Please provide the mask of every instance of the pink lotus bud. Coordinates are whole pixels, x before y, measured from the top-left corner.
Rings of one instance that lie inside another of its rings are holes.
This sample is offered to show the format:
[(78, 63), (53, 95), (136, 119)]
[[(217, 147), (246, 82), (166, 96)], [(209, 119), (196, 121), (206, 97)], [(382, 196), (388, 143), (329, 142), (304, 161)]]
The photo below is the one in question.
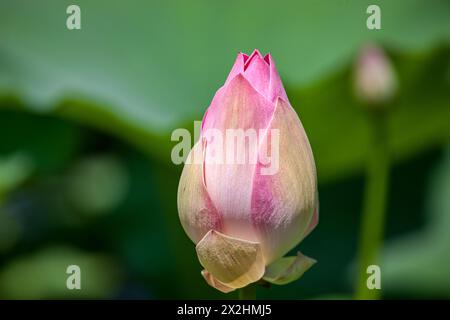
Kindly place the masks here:
[[(296, 257), (280, 259), (303, 239), (318, 224), (318, 202), (316, 170), (311, 148), (301, 122), (288, 100), (282, 83), (270, 54), (262, 57), (256, 49), (250, 56), (240, 53), (225, 83), (216, 93), (203, 119), (201, 136), (188, 157), (201, 160), (185, 164), (180, 180), (178, 192), (178, 207), (180, 219), (185, 231), (196, 246), (199, 261), (205, 269), (201, 274), (209, 284), (219, 290), (226, 292), (243, 287), (262, 278), (273, 283), (286, 283), (299, 276), (315, 262), (300, 254)], [(251, 141), (250, 134), (244, 136), (245, 141), (237, 149), (237, 155), (233, 150), (236, 145), (227, 143), (239, 136), (236, 132), (257, 132), (257, 140)], [(245, 154), (244, 161), (238, 161), (229, 154), (239, 157)]]
[(363, 47), (359, 55), (355, 70), (355, 90), (358, 98), (362, 101), (372, 105), (378, 105), (386, 102), (391, 99), (397, 88), (397, 78), (392, 66), (388, 58), (385, 54), (382, 49), (374, 45), (368, 45)]

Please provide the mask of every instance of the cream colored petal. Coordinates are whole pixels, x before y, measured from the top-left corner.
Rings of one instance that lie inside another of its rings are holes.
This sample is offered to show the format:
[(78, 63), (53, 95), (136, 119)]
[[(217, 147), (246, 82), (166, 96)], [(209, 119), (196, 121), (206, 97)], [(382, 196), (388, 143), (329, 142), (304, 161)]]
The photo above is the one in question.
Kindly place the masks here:
[(233, 291), (236, 289), (227, 286), (218, 280), (213, 277), (207, 270), (202, 270), (201, 273), (207, 283), (212, 287), (224, 293), (228, 293)]
[(213, 230), (211, 230), (205, 236), (196, 246), (197, 254), (201, 265), (216, 279), (227, 286), (233, 288), (240, 288), (257, 281), (263, 276), (265, 269), (265, 265), (260, 245), (257, 243), (230, 237)]
[(212, 229), (221, 230), (222, 224), (222, 219), (220, 215), (217, 211), (208, 194), (204, 185), (203, 178), (203, 169), (202, 160), (203, 158), (201, 142), (197, 142), (189, 154), (188, 158), (191, 163), (186, 163), (183, 169), (179, 184), (177, 201), (180, 220), (185, 231), (194, 243), (200, 241), (208, 231)]

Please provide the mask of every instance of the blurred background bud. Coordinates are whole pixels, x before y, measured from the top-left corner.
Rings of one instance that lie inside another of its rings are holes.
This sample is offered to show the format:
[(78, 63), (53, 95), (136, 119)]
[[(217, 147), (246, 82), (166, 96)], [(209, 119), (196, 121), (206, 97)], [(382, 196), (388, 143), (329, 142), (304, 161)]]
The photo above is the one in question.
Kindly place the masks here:
[(359, 53), (355, 67), (354, 82), (355, 91), (357, 98), (366, 104), (373, 105), (382, 105), (389, 101), (395, 93), (397, 88), (397, 76), (389, 59), (384, 52), (382, 48), (374, 44), (369, 44), (362, 47)]

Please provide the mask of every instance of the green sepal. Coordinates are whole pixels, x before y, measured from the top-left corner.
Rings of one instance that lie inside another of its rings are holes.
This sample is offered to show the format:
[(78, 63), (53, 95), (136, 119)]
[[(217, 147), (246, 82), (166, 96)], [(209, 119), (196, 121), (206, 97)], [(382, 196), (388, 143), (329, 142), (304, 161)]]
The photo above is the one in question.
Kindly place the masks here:
[(280, 285), (284, 285), (299, 279), (304, 273), (314, 265), (317, 261), (302, 254), (298, 251), (297, 256), (287, 257), (283, 257), (269, 265), (266, 269), (263, 279), (264, 280), (270, 283)]

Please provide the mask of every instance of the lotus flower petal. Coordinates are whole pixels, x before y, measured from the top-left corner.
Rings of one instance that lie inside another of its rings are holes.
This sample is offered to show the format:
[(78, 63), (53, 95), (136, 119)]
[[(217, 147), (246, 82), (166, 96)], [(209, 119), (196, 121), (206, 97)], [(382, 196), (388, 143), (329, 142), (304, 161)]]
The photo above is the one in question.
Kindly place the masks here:
[(202, 145), (198, 141), (188, 156), (191, 163), (186, 163), (181, 176), (178, 191), (178, 200), (177, 200), (179, 216), (185, 231), (195, 243), (201, 240), (209, 230), (221, 230), (222, 226), (222, 219), (211, 200), (204, 185), (203, 176), (203, 163), (197, 159), (203, 159)]
[(269, 89), (270, 81), (270, 68), (268, 64), (256, 49), (251, 56), (247, 60), (244, 66), (244, 75), (256, 90), (264, 96), (267, 97)]
[(201, 264), (213, 277), (228, 287), (235, 288), (240, 288), (245, 286), (262, 278), (265, 270), (265, 264), (259, 243), (252, 242), (230, 237), (213, 230), (210, 230), (205, 236), (196, 246), (198, 257)]
[(201, 273), (201, 274), (207, 283), (212, 287), (224, 293), (228, 293), (235, 290), (234, 288), (229, 287), (221, 282), (215, 278), (206, 270), (202, 270)]
[(261, 170), (264, 166), (259, 164), (255, 174), (252, 199), (252, 219), (254, 226), (259, 232), (258, 240), (262, 245), (267, 264), (271, 262), (285, 254), (304, 238), (312, 225), (317, 224), (318, 217), (314, 215), (317, 204), (317, 196), (316, 171), (310, 146), (304, 130), (296, 113), (288, 103), (279, 98), (276, 103), (276, 109), (272, 120), (268, 128), (266, 137), (262, 143), (260, 151), (271, 150), (271, 129), (279, 130), (279, 171), (273, 175), (262, 175)]
[[(251, 240), (255, 240), (251, 224), (241, 222), (249, 221), (251, 212), (250, 208), (251, 202), (253, 179), (258, 151), (257, 145), (241, 150), (230, 150), (226, 148), (226, 139), (221, 140), (214, 140), (230, 129), (238, 129), (243, 130), (252, 129), (256, 132), (267, 127), (274, 106), (255, 90), (247, 80), (241, 75), (237, 75), (225, 88), (216, 95), (208, 112), (208, 116), (204, 123), (202, 138), (206, 140), (205, 147), (204, 173), (206, 189), (211, 199), (218, 211), (224, 218), (224, 228), (229, 236)], [(254, 158), (253, 162), (248, 160), (243, 163), (227, 163), (227, 157), (232, 153), (238, 154), (245, 153), (247, 159)], [(207, 135), (215, 132), (221, 132), (219, 136)], [(226, 151), (221, 154), (221, 150)]]
[(316, 263), (316, 260), (315, 260), (303, 255), (302, 253), (298, 252), (297, 255), (298, 256), (281, 258), (268, 266), (264, 275), (263, 280), (273, 284), (283, 285), (299, 279), (302, 275)]
[(242, 74), (244, 71), (244, 65), (247, 59), (248, 59), (248, 55), (241, 53), (239, 53), (231, 70), (225, 82), (225, 86), (239, 74)]

